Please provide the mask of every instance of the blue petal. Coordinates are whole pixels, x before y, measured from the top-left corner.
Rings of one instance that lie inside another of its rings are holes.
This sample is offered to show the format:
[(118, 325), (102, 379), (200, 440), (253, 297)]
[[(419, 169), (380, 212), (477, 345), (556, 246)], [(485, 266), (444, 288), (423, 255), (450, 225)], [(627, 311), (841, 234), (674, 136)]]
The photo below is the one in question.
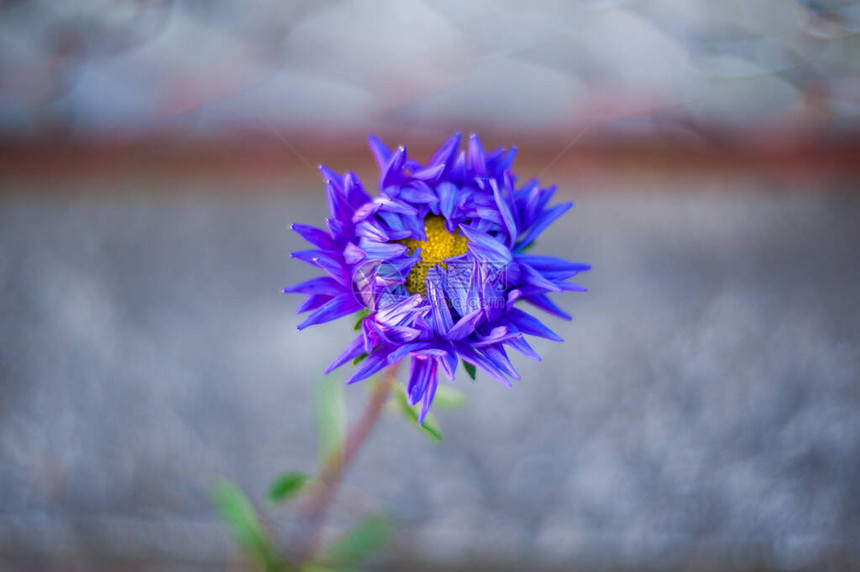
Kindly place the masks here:
[(386, 242), (391, 239), (385, 230), (377, 221), (370, 219), (361, 222), (356, 225), (355, 232), (357, 236), (366, 238), (381, 242)]
[(442, 286), (446, 278), (444, 271), (437, 266), (428, 271), (425, 281), (426, 289), (431, 306), (432, 313), (436, 331), (442, 335), (446, 335), (452, 328), (454, 324)]
[(409, 176), (414, 179), (425, 181), (434, 181), (438, 180), (446, 169), (446, 165), (442, 164), (439, 165), (431, 166), (414, 172)]
[(479, 367), (491, 376), (507, 386), (511, 385), (504, 372), (491, 360), (471, 347), (465, 344), (458, 344), (457, 350), (462, 359), (471, 364)]
[(517, 226), (507, 197), (502, 195), (502, 191), (494, 180), (490, 180), (490, 185), (492, 189), (496, 205), (507, 229), (510, 240), (508, 245), (512, 245), (518, 235)]
[(563, 273), (570, 272), (572, 273), (569, 277), (577, 273), (590, 270), (591, 266), (587, 264), (572, 262), (559, 258), (548, 256), (538, 256), (518, 253), (514, 256), (518, 261), (526, 263), (541, 273), (553, 272), (551, 273)]
[(345, 383), (348, 385), (355, 383), (373, 375), (385, 367), (388, 363), (387, 356), (382, 354), (381, 352), (376, 352), (371, 354), (363, 361), (359, 367)]
[(337, 281), (330, 277), (317, 277), (306, 281), (283, 289), (284, 293), (322, 294), (333, 296), (343, 293), (343, 287)]
[(344, 181), (344, 192), (349, 203), (353, 208), (357, 208), (362, 205), (371, 201), (371, 198), (364, 189), (356, 174), (350, 172), (346, 174)]
[(364, 350), (363, 336), (359, 335), (351, 342), (339, 356), (328, 365), (324, 371), (325, 375), (330, 373), (348, 361), (352, 360), (362, 353)]
[(478, 136), (475, 134), (471, 134), (469, 138), (468, 145), (467, 165), (473, 176), (484, 176), (487, 174), (486, 165), (483, 147)]
[(462, 181), (467, 178), (466, 157), (464, 152), (460, 151), (450, 170), (449, 175), (451, 179)]
[(432, 371), (432, 364), (436, 362), (431, 358), (427, 358), (413, 357), (411, 361), (411, 369), (407, 387), (407, 400), (410, 405), (415, 405), (423, 396), (428, 386)]
[(506, 326), (496, 326), (486, 335), (481, 335), (476, 332), (477, 341), (472, 341), (472, 347), (482, 347), (498, 343), (503, 343), (516, 338), (522, 337), (522, 333), (514, 330)]
[(319, 294), (314, 294), (309, 296), (300, 304), (296, 311), (296, 314), (301, 314), (307, 311), (314, 310), (318, 308), (333, 298), (332, 296)]
[(460, 147), (461, 137), (461, 133), (455, 132), (434, 154), (427, 166), (444, 165), (449, 168), (453, 164), (454, 157)]
[(354, 224), (357, 224), (365, 220), (376, 213), (380, 209), (381, 205), (376, 202), (367, 202), (356, 209), (351, 219)]
[(563, 341), (562, 338), (553, 332), (536, 318), (518, 309), (514, 308), (506, 314), (505, 318), (517, 328), (524, 333), (541, 337), (555, 341)]
[(445, 351), (445, 355), (439, 360), (446, 375), (451, 381), (454, 381), (457, 365), (459, 360), (453, 345), (451, 342), (440, 341), (436, 345)]
[(587, 288), (578, 284), (570, 282), (562, 282), (558, 284), (561, 289), (565, 291), (587, 292)]
[(309, 326), (327, 322), (355, 312), (362, 308), (361, 304), (350, 294), (343, 294), (331, 300), (320, 307), (313, 312), (301, 323), (296, 327), (299, 331)]
[(450, 330), (444, 337), (450, 340), (456, 341), (466, 337), (473, 332), (484, 316), (483, 308), (478, 308), (460, 319)]
[(512, 146), (508, 152), (493, 166), (497, 174), (509, 170), (512, 166), (514, 161), (517, 153), (517, 146)]
[(507, 357), (506, 353), (501, 345), (493, 345), (482, 348), (483, 353), (500, 369), (513, 379), (518, 380), (521, 378)]
[(290, 228), (298, 234), (309, 243), (322, 249), (330, 249), (334, 247), (334, 242), (331, 237), (330, 234), (320, 229), (308, 225), (300, 224), (292, 224)]
[(291, 257), (298, 259), (322, 269), (328, 272), (337, 278), (343, 279), (344, 275), (343, 263), (337, 256), (330, 252), (319, 250), (307, 250), (303, 251), (298, 251), (291, 253)]
[(354, 264), (367, 257), (367, 253), (353, 243), (348, 243), (344, 249), (343, 253), (345, 262), (349, 264)]
[(440, 204), (440, 212), (446, 219), (446, 221), (450, 219), (453, 213), (457, 196), (459, 191), (456, 186), (449, 182), (443, 182), (438, 185), (436, 190), (439, 196)]
[(524, 337), (519, 337), (506, 342), (509, 346), (518, 351), (525, 356), (536, 361), (542, 361), (542, 359), (528, 343)]
[(425, 418), (432, 404), (438, 384), (437, 365), (436, 360), (429, 360), (431, 362), (431, 371), (429, 376), (428, 383), (421, 401), (421, 405), (418, 417), (418, 423), (423, 424)]
[(414, 203), (433, 203), (438, 202), (438, 198), (426, 184), (419, 182), (413, 182), (412, 186), (401, 188), (399, 195), (400, 199)]
[(477, 232), (464, 225), (460, 225), (460, 231), (469, 241), (468, 245), (471, 251), (480, 259), (489, 262), (501, 262), (506, 264), (512, 260), (512, 255), (509, 249), (505, 245), (488, 235)]
[(326, 194), (331, 215), (337, 220), (345, 223), (351, 221), (352, 217), (353, 209), (348, 203), (345, 196), (336, 188), (332, 182), (326, 184)]
[(380, 188), (385, 188), (400, 181), (402, 174), (402, 170), (407, 158), (406, 150), (403, 146), (399, 146), (390, 158), (380, 178)]
[(394, 363), (402, 359), (414, 351), (418, 351), (427, 348), (431, 346), (431, 342), (427, 341), (423, 341), (419, 342), (412, 342), (400, 346), (388, 355), (388, 359), (389, 363)]
[(413, 207), (401, 201), (383, 198), (378, 198), (375, 202), (379, 203), (382, 209), (395, 213), (410, 215), (416, 215), (418, 211)]
[(391, 153), (387, 146), (374, 134), (371, 134), (368, 138), (368, 143), (377, 163), (380, 173), (388, 164), (391, 157)]
[(528, 302), (545, 311), (566, 320), (571, 320), (572, 316), (564, 311), (559, 307), (545, 294), (536, 294), (523, 298)]
[(396, 243), (380, 242), (362, 237), (359, 240), (359, 245), (367, 254), (369, 258), (388, 260), (407, 253), (408, 247), (402, 244)]
[(518, 243), (524, 245), (534, 241), (540, 234), (544, 230), (553, 222), (573, 206), (573, 202), (568, 202), (557, 205), (543, 212), (525, 236)]
[(558, 293), (562, 291), (560, 287), (547, 279), (540, 273), (527, 264), (519, 264), (522, 271), (521, 280), (525, 283), (549, 292), (554, 292)]
[(324, 181), (327, 183), (331, 182), (335, 185), (338, 190), (343, 189), (343, 179), (340, 175), (329, 168), (323, 165), (319, 165), (319, 169)]

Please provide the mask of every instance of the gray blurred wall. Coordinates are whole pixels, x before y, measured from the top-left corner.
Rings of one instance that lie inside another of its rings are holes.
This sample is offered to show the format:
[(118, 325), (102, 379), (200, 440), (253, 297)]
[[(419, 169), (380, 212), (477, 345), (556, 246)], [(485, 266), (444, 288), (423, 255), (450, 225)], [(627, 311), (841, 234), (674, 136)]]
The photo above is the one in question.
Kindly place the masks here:
[[(470, 399), (464, 410), (437, 412), (446, 440), (438, 446), (397, 416), (385, 417), (349, 475), (330, 533), (366, 510), (382, 509), (397, 517), (403, 528), (391, 555), (445, 565), (471, 558), (553, 565), (677, 566), (702, 553), (724, 566), (752, 561), (780, 568), (815, 567), (835, 553), (857, 556), (860, 537), (860, 390), (858, 378), (860, 199), (838, 183), (790, 184), (756, 178), (643, 178), (562, 181), (563, 193), (578, 204), (546, 237), (537, 250), (594, 264), (582, 281), (591, 292), (566, 295), (560, 303), (577, 316), (572, 324), (546, 318), (565, 343), (535, 342), (543, 363), (514, 359), (525, 380), (508, 389), (480, 374), (476, 383), (457, 380)], [(235, 479), (258, 501), (272, 476), (289, 469), (314, 470), (314, 407), (322, 369), (351, 337), (350, 324), (335, 323), (297, 333), (296, 298), (280, 294), (280, 288), (313, 274), (288, 254), (302, 245), (288, 229), (290, 221), (320, 223), (325, 215), (320, 183), (275, 181), (266, 193), (207, 196), (195, 183), (130, 181), (111, 195), (66, 199), (31, 184), (5, 188), (0, 208), (0, 553), (14, 562), (85, 562), (96, 568), (110, 558), (223, 565), (236, 551), (209, 504), (206, 490), (217, 475)], [(346, 388), (347, 407), (353, 417), (366, 397), (366, 385)], [(273, 518), (289, 535), (290, 515), (282, 511)]]

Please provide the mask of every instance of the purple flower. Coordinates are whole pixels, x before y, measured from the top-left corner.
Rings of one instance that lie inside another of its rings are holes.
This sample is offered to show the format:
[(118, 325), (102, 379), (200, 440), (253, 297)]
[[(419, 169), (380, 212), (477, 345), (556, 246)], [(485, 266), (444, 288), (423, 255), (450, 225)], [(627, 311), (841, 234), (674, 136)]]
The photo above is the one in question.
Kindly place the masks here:
[(548, 294), (586, 289), (567, 280), (590, 267), (585, 264), (525, 253), (542, 232), (572, 206), (572, 202), (548, 206), (556, 187), (541, 188), (534, 178), (520, 185), (510, 169), (517, 149), (499, 149), (486, 154), (477, 135), (470, 135), (466, 151), (460, 151), (461, 136), (458, 132), (442, 145), (426, 165), (408, 158), (404, 146), (391, 151), (374, 135), (368, 140), (380, 169), (378, 198), (370, 197), (354, 173), (339, 174), (321, 166), (331, 218), (326, 220), (327, 231), (297, 223), (291, 227), (315, 248), (296, 252), (292, 256), (321, 269), (327, 274), (290, 287), (283, 291), (308, 295), (297, 312), (310, 312), (298, 329), (363, 311), (359, 334), (326, 369), (326, 374), (349, 361), (362, 360), (347, 384), (367, 378), (388, 365), (409, 357), (412, 363), (406, 392), (411, 406), (420, 403), (420, 422), (432, 404), (440, 371), (453, 381), (460, 359), (471, 376), (476, 366), (506, 385), (519, 378), (506, 353), (505, 345), (531, 358), (541, 359), (524, 338), (526, 334), (561, 341), (560, 337), (517, 305), (521, 300), (563, 319), (572, 319), (549, 298)]

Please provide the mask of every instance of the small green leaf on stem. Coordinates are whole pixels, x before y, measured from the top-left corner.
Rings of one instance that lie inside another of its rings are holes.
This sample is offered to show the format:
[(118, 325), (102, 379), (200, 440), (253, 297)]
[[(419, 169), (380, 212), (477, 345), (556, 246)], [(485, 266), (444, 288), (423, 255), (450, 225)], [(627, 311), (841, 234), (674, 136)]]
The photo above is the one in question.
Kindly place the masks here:
[(349, 566), (366, 558), (389, 542), (395, 531), (395, 527), (390, 519), (381, 515), (371, 515), (366, 517), (355, 527), (343, 537), (327, 548), (324, 555), (324, 562), (329, 562), (336, 566)]
[(279, 475), (272, 483), (268, 492), (268, 498), (273, 504), (277, 504), (286, 500), (300, 492), (305, 486), (311, 477), (305, 473), (294, 471)]
[(268, 571), (280, 570), (283, 565), (272, 546), (253, 506), (243, 492), (232, 482), (225, 480), (218, 480), (212, 490), (212, 499), (222, 517), (230, 527), (234, 537), (246, 553), (255, 560)]
[(360, 363), (369, 356), (365, 353), (360, 353), (357, 357), (353, 359), (353, 365), (356, 365)]
[(435, 418), (432, 413), (428, 413), (424, 418), (423, 424), (418, 424), (419, 405), (411, 406), (408, 404), (405, 391), (400, 386), (397, 399), (402, 412), (425, 433), (437, 442), (443, 441), (441, 430)]
[(464, 368), (471, 379), (474, 380), (476, 379), (476, 368), (474, 365), (464, 361), (462, 362), (464, 367)]

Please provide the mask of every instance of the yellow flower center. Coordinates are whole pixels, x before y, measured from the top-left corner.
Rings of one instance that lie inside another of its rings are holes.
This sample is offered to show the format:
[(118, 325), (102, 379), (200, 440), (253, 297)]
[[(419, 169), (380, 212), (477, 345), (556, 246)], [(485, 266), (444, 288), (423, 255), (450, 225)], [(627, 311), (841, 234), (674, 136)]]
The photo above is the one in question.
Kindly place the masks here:
[(467, 239), (459, 234), (459, 229), (450, 234), (446, 229), (444, 216), (428, 215), (424, 221), (426, 240), (404, 239), (397, 242), (408, 246), (409, 254), (413, 254), (416, 248), (421, 248), (420, 259), (411, 269), (406, 280), (406, 288), (412, 294), (420, 294), (426, 297), (426, 277), (429, 270), (438, 264), (447, 269), (447, 264), (442, 260), (467, 253)]

